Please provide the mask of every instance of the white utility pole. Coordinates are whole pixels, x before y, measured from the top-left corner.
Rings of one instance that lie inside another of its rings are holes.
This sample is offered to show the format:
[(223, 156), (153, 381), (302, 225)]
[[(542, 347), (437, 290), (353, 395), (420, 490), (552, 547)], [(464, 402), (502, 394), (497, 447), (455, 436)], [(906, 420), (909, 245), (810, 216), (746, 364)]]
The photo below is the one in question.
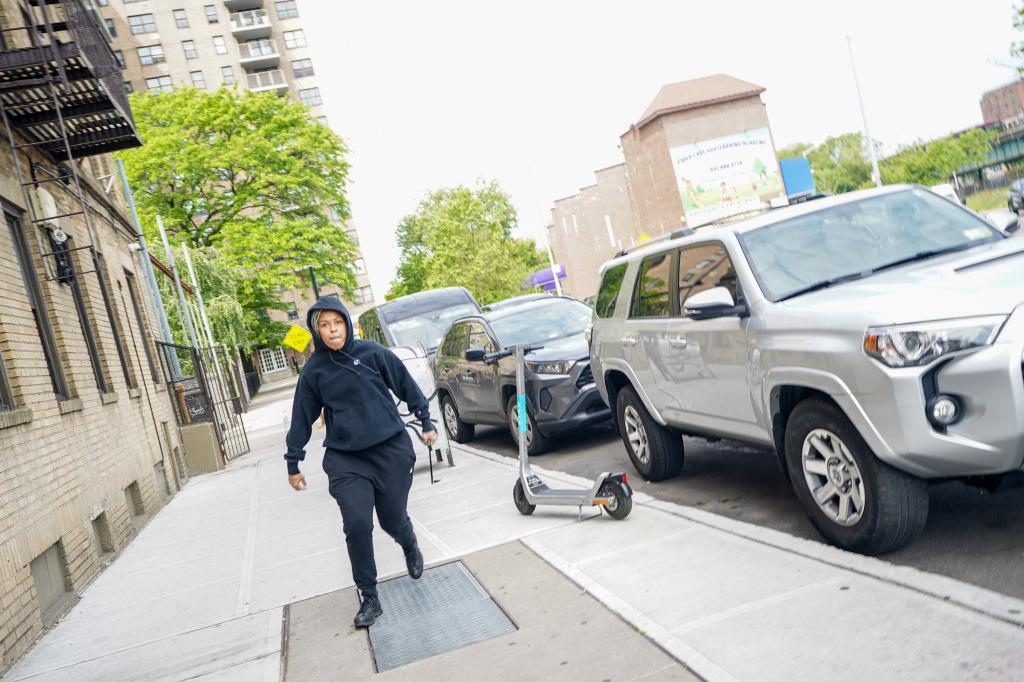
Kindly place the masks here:
[(852, 36), (847, 35), (848, 48), (851, 66), (852, 70), (863, 122), (864, 132), (866, 138), (872, 166), (872, 177), (877, 187), (881, 187), (882, 183), (874, 144), (869, 131), (868, 123), (862, 94), (856, 69), (852, 46)]
[(185, 298), (172, 249), (167, 238), (161, 217), (157, 214), (156, 219), (159, 232), (165, 248), (178, 295), (179, 304), (183, 317), (183, 325), (194, 347), (198, 353), (200, 346), (195, 329)]

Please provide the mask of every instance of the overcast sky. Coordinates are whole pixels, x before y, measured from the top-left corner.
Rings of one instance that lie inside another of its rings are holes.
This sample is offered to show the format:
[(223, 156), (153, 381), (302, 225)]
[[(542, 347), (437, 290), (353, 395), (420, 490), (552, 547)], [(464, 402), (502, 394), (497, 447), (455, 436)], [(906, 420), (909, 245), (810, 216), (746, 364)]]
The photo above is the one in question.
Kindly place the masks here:
[(622, 161), (617, 139), (644, 110), (663, 84), (722, 72), (766, 87), (764, 98), (777, 147), (862, 129), (845, 36), (851, 33), (872, 136), (890, 148), (919, 139), (928, 139), (981, 123), (979, 100), (984, 91), (1016, 78), (1008, 64), (1008, 46), (1015, 38), (1011, 0), (897, 0), (842, 3), (826, 0), (775, 0), (768, 2), (653, 0), (522, 0), (498, 3), (485, 0), (301, 0), (300, 7), (329, 121), (351, 146), (352, 180), (349, 194), (376, 296), (382, 301), (398, 261), (394, 227), (431, 189), (493, 177), (511, 195), (519, 214), (521, 236), (541, 238), (552, 202), (593, 182), (592, 171)]

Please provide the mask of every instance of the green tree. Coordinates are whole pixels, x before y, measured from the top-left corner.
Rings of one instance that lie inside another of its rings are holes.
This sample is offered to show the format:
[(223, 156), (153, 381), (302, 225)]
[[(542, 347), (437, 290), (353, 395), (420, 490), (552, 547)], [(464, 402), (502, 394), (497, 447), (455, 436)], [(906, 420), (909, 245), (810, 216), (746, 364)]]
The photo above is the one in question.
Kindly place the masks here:
[(978, 129), (973, 129), (958, 135), (952, 135), (925, 143), (918, 143), (904, 148), (895, 154), (880, 161), (880, 169), (884, 183), (916, 183), (931, 185), (946, 182), (957, 169), (966, 165), (978, 164), (984, 160), (991, 149), (994, 133)]
[(836, 137), (829, 137), (821, 144), (806, 153), (808, 160), (813, 171), (816, 188), (821, 191), (837, 194), (871, 186), (871, 167), (863, 137), (860, 133), (847, 133)]
[(388, 298), (405, 295), (428, 289), (452, 286), (465, 286), (482, 305), (521, 293), (523, 282), (530, 273), (544, 265), (546, 260), (531, 240), (513, 240), (512, 231), (517, 224), (517, 215), (509, 197), (494, 181), (479, 183), (474, 189), (461, 186), (439, 189), (420, 202), (416, 212), (403, 218), (397, 229), (397, 239), (402, 255)]
[(212, 93), (186, 88), (156, 95), (138, 92), (130, 99), (136, 123), (145, 145), (122, 153), (147, 238), (159, 245), (154, 218), (161, 215), (172, 244), (185, 243), (199, 251), (218, 246), (218, 261), (244, 274), (235, 291), (244, 312), (246, 342), (259, 344), (279, 342), (286, 326), (270, 321), (265, 309), (285, 309), (278, 295), (280, 288), (294, 288), (305, 282), (298, 269), (312, 264), (320, 280), (335, 283), (343, 293), (351, 294), (356, 282), (352, 266), (356, 249), (335, 222), (349, 216), (345, 191), (349, 169), (345, 143), (327, 127), (313, 120), (305, 106), (272, 94), (220, 89)]
[(794, 144), (784, 147), (778, 150), (776, 155), (779, 160), (793, 158), (797, 158), (805, 156), (810, 151), (814, 148), (814, 145), (807, 143), (794, 143)]

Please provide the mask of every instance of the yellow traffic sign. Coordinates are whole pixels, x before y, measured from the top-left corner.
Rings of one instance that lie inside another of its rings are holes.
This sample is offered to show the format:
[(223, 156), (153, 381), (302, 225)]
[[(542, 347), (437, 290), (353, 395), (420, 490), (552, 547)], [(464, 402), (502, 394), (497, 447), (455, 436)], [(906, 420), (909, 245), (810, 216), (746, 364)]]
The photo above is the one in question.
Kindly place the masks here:
[(294, 349), (299, 352), (304, 352), (312, 338), (312, 334), (306, 330), (296, 325), (292, 325), (289, 330), (283, 341), (284, 345)]

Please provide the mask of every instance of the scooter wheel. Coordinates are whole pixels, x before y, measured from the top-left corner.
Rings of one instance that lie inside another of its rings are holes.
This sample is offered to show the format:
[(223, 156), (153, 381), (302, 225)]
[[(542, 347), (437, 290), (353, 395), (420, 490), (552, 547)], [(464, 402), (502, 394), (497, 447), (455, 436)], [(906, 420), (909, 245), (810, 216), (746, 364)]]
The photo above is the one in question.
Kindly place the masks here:
[(599, 494), (611, 498), (610, 502), (603, 506), (604, 510), (608, 515), (617, 520), (625, 519), (630, 513), (632, 508), (632, 497), (626, 491), (623, 486), (617, 483), (611, 483), (604, 486), (601, 490)]
[(532, 514), (537, 507), (527, 501), (521, 480), (517, 480), (513, 492), (513, 497), (516, 507), (521, 514), (527, 516)]

